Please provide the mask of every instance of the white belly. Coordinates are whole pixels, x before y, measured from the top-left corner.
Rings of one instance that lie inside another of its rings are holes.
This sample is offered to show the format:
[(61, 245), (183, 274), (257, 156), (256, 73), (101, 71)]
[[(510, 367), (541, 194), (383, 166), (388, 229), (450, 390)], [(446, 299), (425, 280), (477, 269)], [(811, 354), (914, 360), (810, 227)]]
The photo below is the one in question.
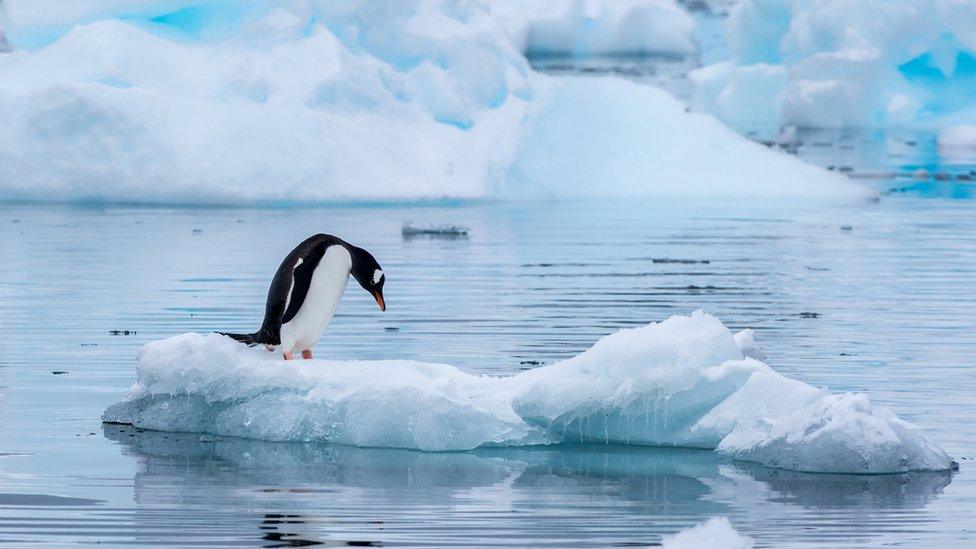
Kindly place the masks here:
[(308, 292), (303, 303), (295, 316), (281, 327), (282, 352), (299, 352), (312, 349), (329, 323), (345, 290), (351, 268), (351, 256), (344, 246), (333, 245), (328, 248), (319, 263), (313, 274)]

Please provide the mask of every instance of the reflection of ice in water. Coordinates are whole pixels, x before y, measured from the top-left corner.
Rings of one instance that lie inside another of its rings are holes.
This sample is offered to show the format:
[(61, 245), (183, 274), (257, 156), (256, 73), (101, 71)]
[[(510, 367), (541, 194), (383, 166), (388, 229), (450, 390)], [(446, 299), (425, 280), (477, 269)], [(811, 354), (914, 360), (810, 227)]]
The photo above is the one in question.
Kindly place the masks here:
[[(707, 451), (583, 446), (564, 448), (486, 449), (462, 453), (433, 453), (297, 443), (277, 443), (230, 438), (202, 442), (199, 435), (138, 431), (128, 426), (105, 425), (103, 433), (139, 462), (135, 478), (137, 499), (148, 522), (154, 519), (155, 509), (186, 502), (209, 502), (223, 527), (258, 528), (268, 525), (265, 513), (241, 514), (237, 509), (267, 510), (301, 517), (277, 517), (276, 530), (307, 539), (395, 541), (408, 534), (417, 543), (436, 540), (451, 545), (450, 531), (458, 522), (491, 517), (491, 528), (484, 533), (503, 531), (523, 536), (523, 543), (552, 535), (567, 542), (611, 543), (621, 531), (652, 538), (683, 529), (717, 515), (735, 517), (735, 527), (744, 533), (769, 521), (791, 521), (798, 529), (797, 538), (822, 535), (823, 530), (802, 531), (811, 510), (844, 507), (845, 513), (833, 515), (836, 530), (845, 532), (851, 540), (869, 540), (871, 534), (858, 526), (872, 521), (878, 528), (897, 530), (900, 524), (882, 520), (889, 510), (928, 505), (952, 479), (948, 473), (921, 473), (859, 477), (800, 474), (728, 463)], [(410, 509), (438, 510), (447, 516), (416, 521)], [(589, 519), (583, 525), (574, 509), (588, 508)], [(763, 498), (742, 497), (743, 493), (764, 494)], [(319, 517), (344, 517), (338, 522)], [(537, 530), (544, 523), (546, 534)]]

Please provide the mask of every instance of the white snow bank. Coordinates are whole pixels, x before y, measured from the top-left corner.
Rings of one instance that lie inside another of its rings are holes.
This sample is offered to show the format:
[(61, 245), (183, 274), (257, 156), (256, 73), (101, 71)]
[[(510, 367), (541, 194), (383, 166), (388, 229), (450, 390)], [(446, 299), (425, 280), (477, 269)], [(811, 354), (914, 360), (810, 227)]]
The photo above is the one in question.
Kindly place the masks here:
[(760, 129), (789, 125), (817, 127), (881, 127), (885, 126), (926, 127), (976, 120), (976, 2), (964, 0), (744, 0), (732, 8), (726, 29), (733, 59), (693, 72), (697, 106), (742, 129)]
[(735, 337), (718, 319), (698, 311), (690, 316), (674, 316), (663, 322), (611, 334), (574, 358), (507, 377), (473, 376), (448, 365), (401, 360), (348, 362), (318, 360), (285, 362), (264, 350), (247, 348), (221, 335), (186, 334), (147, 344), (140, 354), (136, 382), (121, 402), (107, 409), (103, 419), (149, 429), (205, 433), (282, 441), (324, 441), (360, 446), (408, 448), (435, 451), (472, 449), (476, 447), (591, 442), (714, 448), (721, 454), (774, 467), (817, 472), (881, 473), (915, 470), (946, 470), (952, 465), (948, 455), (917, 428), (857, 394), (834, 395), (780, 375), (760, 361), (744, 357)]
[[(0, 61), (0, 199), (174, 203), (215, 203), (375, 201), (434, 199), (697, 196), (857, 198), (869, 192), (841, 177), (746, 142), (713, 121), (684, 113), (682, 106), (663, 93), (611, 79), (553, 79), (534, 73), (514, 40), (485, 3), (423, 0), (375, 3), (291, 2), (191, 2), (184, 0), (89, 0), (67, 4), (47, 0), (4, 1), (4, 23), (18, 49)], [(671, 10), (671, 0), (633, 1), (623, 3), (561, 4), (577, 15), (595, 10), (601, 25), (609, 21), (614, 48), (646, 30), (647, 10)]]
[(726, 517), (712, 517), (705, 522), (690, 528), (681, 531), (671, 536), (665, 536), (662, 540), (663, 549), (752, 549), (754, 544), (752, 539), (739, 533)]
[(567, 55), (576, 56), (609, 55), (634, 55), (660, 53), (694, 54), (696, 50), (694, 18), (673, 0), (494, 0), (490, 5), (491, 11), (508, 30), (522, 51), (530, 55)]

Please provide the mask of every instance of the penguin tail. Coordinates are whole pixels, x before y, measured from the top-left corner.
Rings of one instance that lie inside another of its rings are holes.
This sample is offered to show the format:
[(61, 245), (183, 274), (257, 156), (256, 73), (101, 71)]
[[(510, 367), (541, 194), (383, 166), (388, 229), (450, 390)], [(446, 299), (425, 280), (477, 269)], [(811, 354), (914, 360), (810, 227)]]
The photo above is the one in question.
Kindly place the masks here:
[(259, 332), (248, 334), (240, 334), (232, 333), (218, 332), (216, 333), (230, 337), (235, 340), (245, 344), (249, 346), (255, 346), (261, 343), (258, 339)]

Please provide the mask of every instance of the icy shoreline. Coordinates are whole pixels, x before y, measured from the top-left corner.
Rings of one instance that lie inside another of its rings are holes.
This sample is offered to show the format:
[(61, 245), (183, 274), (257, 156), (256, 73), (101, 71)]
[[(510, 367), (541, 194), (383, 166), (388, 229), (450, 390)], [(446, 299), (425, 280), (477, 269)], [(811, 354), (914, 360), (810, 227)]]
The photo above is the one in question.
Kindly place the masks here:
[(879, 473), (950, 469), (953, 461), (915, 426), (903, 421), (860, 394), (832, 394), (780, 375), (754, 357), (749, 333), (733, 334), (717, 319), (699, 312), (606, 336), (588, 350), (571, 359), (507, 377), (473, 376), (448, 365), (399, 360), (351, 362), (328, 361), (284, 362), (264, 350), (248, 349), (220, 335), (185, 334), (146, 345), (140, 354), (136, 382), (120, 403), (110, 406), (102, 419), (143, 428), (283, 441), (319, 441), (361, 446), (406, 448), (433, 451), (467, 450), (479, 447), (588, 442), (712, 448), (721, 455), (778, 468), (812, 472)]

